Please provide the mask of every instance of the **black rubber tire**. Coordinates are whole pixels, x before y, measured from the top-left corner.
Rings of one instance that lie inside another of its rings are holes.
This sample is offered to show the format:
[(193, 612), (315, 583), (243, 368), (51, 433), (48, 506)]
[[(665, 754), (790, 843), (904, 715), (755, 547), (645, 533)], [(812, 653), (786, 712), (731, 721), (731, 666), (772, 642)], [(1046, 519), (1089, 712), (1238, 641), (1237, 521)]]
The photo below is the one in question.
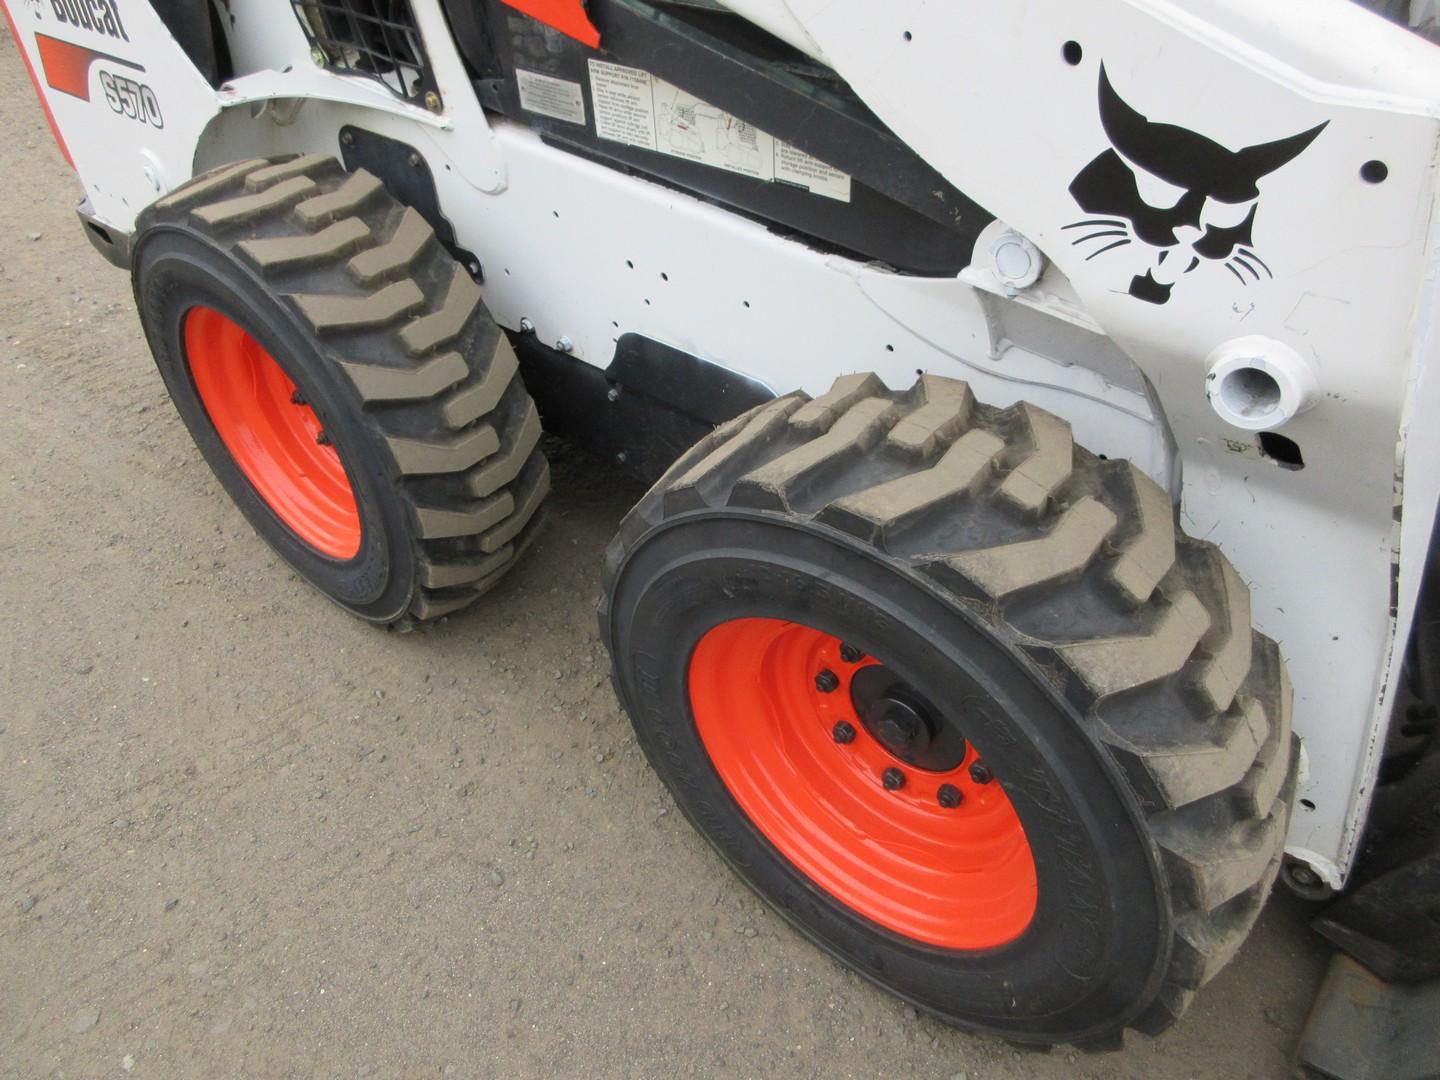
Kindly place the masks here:
[[(406, 625), (445, 614), (471, 603), (500, 580), (535, 536), (549, 483), (548, 465), (539, 450), (540, 418), (520, 379), (514, 351), (481, 302), (477, 284), (438, 242), (420, 214), (399, 204), (367, 171), (348, 173), (329, 156), (310, 155), (233, 163), (197, 177), (141, 213), (136, 227), (132, 269), (137, 308), (156, 363), (182, 418), (219, 480), (260, 535), (310, 583), (350, 612), (376, 623)], [(307, 544), (276, 516), (239, 469), (217, 434), (194, 385), (184, 349), (184, 315), (198, 303), (215, 308), (242, 326), (274, 357), (316, 412), (347, 469), (361, 515), (361, 551), (348, 561), (328, 557)]]
[[(797, 394), (766, 404), (722, 427), (685, 454), (628, 515), (608, 552), (598, 622), (612, 657), (615, 686), (645, 752), (689, 819), (746, 881), (801, 932), (881, 986), (958, 1026), (1032, 1044), (1068, 1042), (1093, 1050), (1117, 1047), (1127, 1026), (1154, 1035), (1170, 1025), (1245, 939), (1274, 881), (1289, 817), (1297, 746), (1290, 732), (1290, 690), (1275, 643), (1251, 631), (1248, 589), (1215, 547), (1180, 534), (1168, 495), (1128, 462), (1102, 460), (1073, 444), (1067, 423), (1026, 403), (1000, 410), (976, 404), (964, 383), (926, 375), (907, 392), (889, 392), (874, 375), (854, 375), (814, 401)], [(963, 695), (969, 736), (1006, 790), (1025, 828), (1036, 863), (1039, 893), (1034, 921), (1016, 942), (982, 952), (957, 952), (905, 939), (861, 917), (807, 880), (753, 827), (720, 781), (696, 730), (686, 691), (689, 654), (706, 630), (728, 619), (758, 614), (806, 623), (875, 655), (933, 702)]]

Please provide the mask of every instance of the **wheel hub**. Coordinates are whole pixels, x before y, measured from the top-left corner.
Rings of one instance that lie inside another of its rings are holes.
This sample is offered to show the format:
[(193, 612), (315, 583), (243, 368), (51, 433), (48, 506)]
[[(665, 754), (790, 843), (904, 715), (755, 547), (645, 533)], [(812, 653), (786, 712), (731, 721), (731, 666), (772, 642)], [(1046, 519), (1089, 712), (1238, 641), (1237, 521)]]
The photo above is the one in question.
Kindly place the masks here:
[(903, 762), (928, 771), (945, 772), (958, 767), (966, 755), (966, 741), (957, 728), (920, 694), (907, 685), (882, 664), (873, 663), (857, 669), (851, 682), (851, 699), (856, 712), (867, 732), (890, 753)]

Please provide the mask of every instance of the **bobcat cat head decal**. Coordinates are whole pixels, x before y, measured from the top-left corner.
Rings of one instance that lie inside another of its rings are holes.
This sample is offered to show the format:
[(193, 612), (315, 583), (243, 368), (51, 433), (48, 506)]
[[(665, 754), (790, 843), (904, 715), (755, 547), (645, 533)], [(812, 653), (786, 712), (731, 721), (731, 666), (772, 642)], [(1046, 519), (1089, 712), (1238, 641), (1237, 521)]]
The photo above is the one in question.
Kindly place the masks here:
[(1099, 115), (1111, 145), (1077, 173), (1068, 190), (1087, 217), (1062, 227), (1080, 232), (1072, 246), (1100, 243), (1086, 257), (1086, 262), (1136, 242), (1154, 249), (1150, 266), (1130, 279), (1128, 294), (1154, 304), (1166, 304), (1178, 279), (1200, 267), (1202, 259), (1220, 263), (1244, 285), (1265, 275), (1273, 277), (1269, 267), (1252, 246), (1252, 230), (1259, 204), (1259, 181), (1297, 157), (1320, 133), (1328, 122), (1286, 138), (1233, 150), (1183, 127), (1153, 121), (1124, 101), (1114, 89), (1102, 64), (1099, 77)]

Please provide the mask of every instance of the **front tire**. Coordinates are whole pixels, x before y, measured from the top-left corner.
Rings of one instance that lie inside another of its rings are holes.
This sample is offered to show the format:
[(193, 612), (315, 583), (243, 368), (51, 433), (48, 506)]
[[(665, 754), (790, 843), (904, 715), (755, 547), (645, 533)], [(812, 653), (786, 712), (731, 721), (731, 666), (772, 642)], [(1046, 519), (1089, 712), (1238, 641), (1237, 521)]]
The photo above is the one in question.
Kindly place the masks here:
[(1026, 404), (1000, 410), (976, 404), (963, 383), (927, 376), (908, 392), (890, 392), (873, 376), (847, 376), (814, 402), (798, 394), (759, 407), (720, 429), (686, 454), (628, 516), (608, 554), (600, 627), (613, 659), (616, 690), (652, 763), (688, 817), (742, 877), (800, 931), (875, 982), (956, 1025), (1025, 1042), (1116, 1046), (1126, 1026), (1154, 1034), (1171, 1024), (1247, 935), (1278, 869), (1294, 776), (1288, 688), (1276, 646), (1250, 629), (1247, 589), (1215, 548), (1178, 533), (1168, 497), (1131, 464), (1102, 460), (1074, 446), (1065, 422)]
[(408, 624), (464, 608), (497, 583), (536, 534), (549, 481), (536, 408), (523, 387), (511, 344), (483, 307), (475, 281), (445, 251), (419, 213), (400, 204), (369, 172), (348, 173), (330, 157), (309, 155), (232, 164), (199, 176), (141, 213), (137, 226), (132, 267), (137, 308), (158, 368), (182, 418), (213, 471), (257, 532), (311, 584), (350, 612), (380, 624)]

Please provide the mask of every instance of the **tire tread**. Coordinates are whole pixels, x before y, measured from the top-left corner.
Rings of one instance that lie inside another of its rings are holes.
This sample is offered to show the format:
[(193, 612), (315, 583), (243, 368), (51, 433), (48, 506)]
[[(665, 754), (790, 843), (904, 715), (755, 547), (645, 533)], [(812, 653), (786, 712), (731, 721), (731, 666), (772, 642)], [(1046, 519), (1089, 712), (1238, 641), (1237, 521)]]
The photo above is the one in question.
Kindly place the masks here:
[(510, 342), (488, 316), (473, 278), (447, 254), (422, 216), (390, 195), (380, 180), (362, 169), (349, 174), (329, 155), (306, 155), (235, 162), (199, 175), (146, 210), (141, 223), (184, 220), (236, 254), (320, 337), (322, 357), (333, 364), (355, 396), (357, 414), (392, 460), (396, 490), (412, 522), (417, 574), (410, 602), (393, 620), (405, 624), (438, 617), (468, 605), (499, 582), (538, 534), (549, 484), (548, 466), (539, 450), (539, 417), (521, 382)]
[[(793, 395), (758, 406), (695, 444), (629, 513), (606, 554), (600, 622), (608, 640), (608, 598), (628, 553), (653, 526), (682, 514), (734, 506), (782, 513), (845, 532), (875, 546), (902, 570), (925, 575), (988, 619), (997, 635), (1050, 669), (1133, 787), (1144, 825), (1157, 847), (1174, 923), (1163, 974), (1152, 1000), (1086, 1042), (1114, 1046), (1127, 1026), (1155, 1035), (1181, 1016), (1198, 988), (1226, 963), (1246, 936), (1278, 872), (1295, 776), (1289, 685), (1276, 646), (1250, 629), (1248, 588), (1215, 548), (1180, 533), (1169, 495), (1131, 464), (1103, 460), (1075, 446), (1068, 423), (1026, 402), (1004, 410), (976, 403), (966, 383), (925, 375), (909, 390), (891, 392), (872, 374), (843, 375), (819, 398)], [(1089, 595), (1085, 604), (1063, 603), (1064, 633), (1047, 640), (1020, 631), (1006, 620), (1009, 605), (1072, 595), (1077, 588)], [(994, 541), (957, 543), (948, 527), (962, 508)], [(817, 501), (814, 493), (842, 489), (837, 474), (879, 478)], [(889, 538), (904, 530), (906, 546), (892, 548)], [(1113, 613), (1095, 623), (1090, 609)], [(1134, 632), (1113, 631), (1122, 619)]]

